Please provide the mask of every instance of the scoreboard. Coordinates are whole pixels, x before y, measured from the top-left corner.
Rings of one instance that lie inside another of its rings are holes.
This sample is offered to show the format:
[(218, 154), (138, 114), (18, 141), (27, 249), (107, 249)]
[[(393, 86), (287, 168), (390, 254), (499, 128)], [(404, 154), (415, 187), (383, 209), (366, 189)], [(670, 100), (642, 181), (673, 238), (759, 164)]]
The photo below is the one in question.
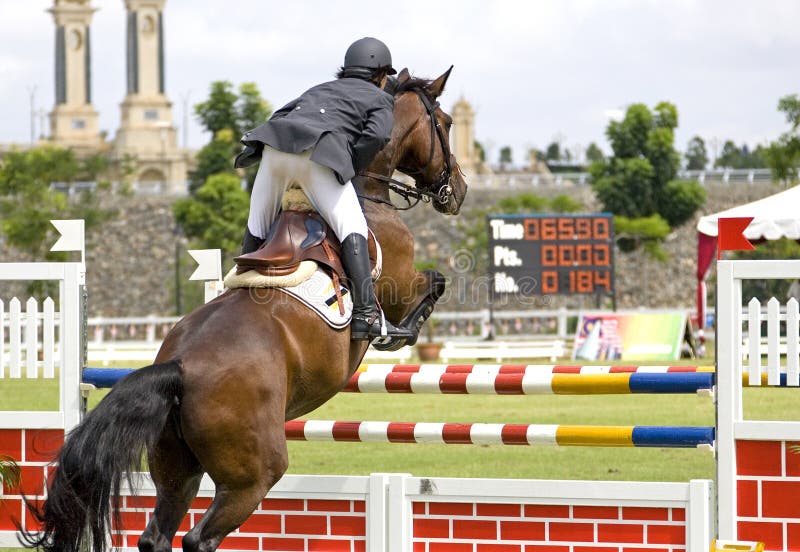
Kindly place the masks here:
[(614, 235), (612, 214), (580, 215), (488, 215), (489, 247), (489, 261), (493, 293), (516, 293), (526, 295), (570, 294), (612, 294), (614, 289), (613, 265)]

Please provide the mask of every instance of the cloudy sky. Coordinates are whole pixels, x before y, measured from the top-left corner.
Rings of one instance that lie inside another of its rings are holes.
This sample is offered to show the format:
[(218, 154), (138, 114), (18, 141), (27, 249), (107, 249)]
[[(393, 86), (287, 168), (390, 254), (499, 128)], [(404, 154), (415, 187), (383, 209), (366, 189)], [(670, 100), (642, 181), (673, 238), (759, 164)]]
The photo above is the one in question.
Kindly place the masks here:
[[(607, 150), (604, 134), (609, 115), (636, 101), (653, 105), (663, 99), (676, 103), (681, 118), (676, 143), (681, 150), (695, 133), (709, 141), (730, 139), (753, 146), (771, 139), (787, 128), (776, 107), (779, 96), (800, 92), (800, 3), (795, 0), (531, 0), (525, 1), (447, 0), (362, 1), (168, 0), (165, 8), (167, 93), (173, 103), (175, 123), (182, 128), (186, 97), (190, 106), (205, 99), (211, 80), (256, 81), (264, 97), (277, 107), (316, 83), (331, 78), (351, 41), (366, 35), (379, 37), (390, 46), (397, 67), (407, 66), (420, 76), (437, 76), (453, 63), (455, 67), (442, 102), (448, 110), (461, 94), (477, 109), (476, 134), (495, 162), (501, 146), (512, 145), (516, 162), (529, 147), (543, 148), (555, 139), (571, 149), (596, 141)], [(54, 96), (53, 71), (54, 26), (48, 9), (53, 0), (0, 0), (0, 143), (29, 141), (30, 89), (35, 86), (36, 109), (52, 109)], [(92, 27), (93, 104), (100, 113), (100, 126), (113, 136), (119, 120), (119, 104), (125, 95), (124, 0), (90, 0), (97, 10)], [(187, 145), (200, 148), (208, 139), (190, 115)]]

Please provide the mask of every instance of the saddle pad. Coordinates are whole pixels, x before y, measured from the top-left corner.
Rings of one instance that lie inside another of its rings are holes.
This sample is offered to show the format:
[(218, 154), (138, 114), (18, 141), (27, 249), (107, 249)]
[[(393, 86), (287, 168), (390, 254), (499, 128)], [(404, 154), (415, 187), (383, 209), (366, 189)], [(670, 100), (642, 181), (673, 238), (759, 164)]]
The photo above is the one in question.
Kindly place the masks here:
[(334, 284), (330, 276), (318, 268), (312, 276), (299, 284), (291, 287), (278, 287), (279, 290), (296, 298), (319, 315), (332, 327), (336, 329), (342, 329), (349, 325), (352, 313), (353, 303), (348, 290), (340, 285), (340, 291), (344, 308), (344, 315), (340, 314), (336, 295), (334, 289)]
[(268, 277), (251, 270), (237, 275), (235, 266), (224, 279), (225, 287), (229, 289), (240, 288), (275, 288), (294, 297), (310, 308), (321, 317), (332, 327), (336, 329), (342, 329), (349, 324), (352, 312), (352, 299), (346, 287), (340, 286), (345, 315), (340, 315), (338, 304), (331, 277), (324, 271), (319, 269), (314, 261), (303, 261), (295, 273), (280, 277)]

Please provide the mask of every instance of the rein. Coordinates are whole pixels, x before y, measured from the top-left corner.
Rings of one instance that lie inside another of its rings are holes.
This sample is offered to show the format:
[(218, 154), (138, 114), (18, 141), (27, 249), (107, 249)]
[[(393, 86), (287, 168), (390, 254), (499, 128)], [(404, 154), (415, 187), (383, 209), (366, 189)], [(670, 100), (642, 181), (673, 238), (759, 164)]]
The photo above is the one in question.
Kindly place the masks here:
[[(376, 173), (365, 171), (360, 172), (359, 175), (387, 183), (389, 189), (404, 198), (409, 205), (405, 207), (397, 207), (391, 201), (359, 194), (360, 198), (389, 205), (398, 210), (407, 210), (416, 206), (419, 202), (428, 203), (434, 201), (440, 204), (448, 204), (454, 191), (449, 183), (452, 175), (451, 153), (448, 148), (443, 129), (435, 115), (435, 111), (440, 105), (438, 101), (431, 102), (427, 96), (420, 90), (414, 90), (424, 106), (430, 118), (430, 151), (428, 165), (432, 163), (435, 155), (435, 138), (437, 137), (442, 150), (445, 166), (435, 183), (435, 191), (430, 191), (411, 186), (390, 177)], [(396, 169), (413, 178), (417, 175), (421, 175), (421, 170), (406, 169), (398, 166)]]
[(359, 176), (375, 179), (386, 183), (389, 190), (401, 196), (409, 204), (404, 207), (399, 207), (393, 204), (390, 200), (386, 200), (382, 198), (361, 194), (357, 194), (359, 198), (365, 199), (373, 202), (386, 204), (391, 206), (398, 210), (407, 210), (412, 208), (421, 202), (425, 203), (429, 203), (434, 200), (440, 201), (439, 196), (432, 192), (425, 190), (421, 190), (390, 177), (376, 173), (366, 171), (362, 171)]

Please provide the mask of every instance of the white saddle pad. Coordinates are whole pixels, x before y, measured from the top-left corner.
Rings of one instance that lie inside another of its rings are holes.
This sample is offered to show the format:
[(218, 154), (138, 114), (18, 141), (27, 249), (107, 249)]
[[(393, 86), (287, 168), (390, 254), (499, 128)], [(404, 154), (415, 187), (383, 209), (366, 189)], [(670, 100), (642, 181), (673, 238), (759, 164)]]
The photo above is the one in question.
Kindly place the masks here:
[(279, 290), (296, 298), (319, 315), (333, 328), (340, 329), (348, 326), (351, 318), (353, 305), (349, 291), (345, 287), (340, 285), (340, 291), (344, 308), (344, 315), (340, 314), (339, 306), (334, 288), (334, 283), (328, 274), (318, 268), (312, 276), (299, 284), (291, 287), (278, 287)]
[(346, 327), (350, 322), (353, 304), (349, 292), (344, 286), (340, 286), (344, 310), (344, 314), (340, 314), (339, 307), (331, 277), (324, 271), (319, 269), (316, 262), (310, 261), (303, 261), (297, 272), (284, 277), (266, 277), (254, 271), (249, 271), (239, 275), (235, 275), (235, 267), (229, 272), (224, 281), (226, 288), (274, 288), (294, 297), (314, 311), (333, 328), (338, 329)]

